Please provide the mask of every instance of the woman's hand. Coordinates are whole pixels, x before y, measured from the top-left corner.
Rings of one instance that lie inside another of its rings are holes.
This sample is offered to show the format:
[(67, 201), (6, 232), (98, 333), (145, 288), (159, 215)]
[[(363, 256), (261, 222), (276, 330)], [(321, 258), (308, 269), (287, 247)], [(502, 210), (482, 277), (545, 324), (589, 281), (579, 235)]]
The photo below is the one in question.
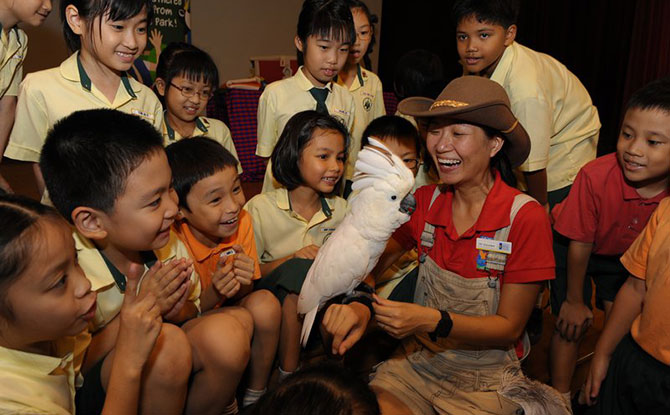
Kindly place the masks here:
[(360, 303), (353, 302), (349, 304), (333, 304), (327, 310), (322, 321), (322, 325), (326, 332), (333, 336), (332, 343), (332, 353), (335, 355), (344, 355), (364, 334), (371, 317), (369, 308)]
[(433, 332), (441, 318), (441, 314), (438, 310), (411, 303), (399, 302), (383, 299), (375, 294), (373, 306), (375, 310), (377, 323), (385, 331), (395, 338), (401, 339), (413, 334), (423, 332)]

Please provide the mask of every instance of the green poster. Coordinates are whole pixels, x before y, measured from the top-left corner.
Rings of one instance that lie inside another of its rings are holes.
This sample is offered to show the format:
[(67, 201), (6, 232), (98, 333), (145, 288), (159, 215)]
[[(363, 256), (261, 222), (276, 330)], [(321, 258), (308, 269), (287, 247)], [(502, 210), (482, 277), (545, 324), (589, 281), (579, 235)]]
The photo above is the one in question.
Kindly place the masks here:
[(182, 41), (190, 42), (190, 31), (191, 27), (190, 14), (190, 0), (153, 0), (153, 16), (148, 28), (148, 40), (146, 48), (142, 55), (136, 60), (130, 72), (130, 74), (148, 86), (153, 85), (153, 81), (155, 77), (155, 71), (160, 53), (169, 42)]

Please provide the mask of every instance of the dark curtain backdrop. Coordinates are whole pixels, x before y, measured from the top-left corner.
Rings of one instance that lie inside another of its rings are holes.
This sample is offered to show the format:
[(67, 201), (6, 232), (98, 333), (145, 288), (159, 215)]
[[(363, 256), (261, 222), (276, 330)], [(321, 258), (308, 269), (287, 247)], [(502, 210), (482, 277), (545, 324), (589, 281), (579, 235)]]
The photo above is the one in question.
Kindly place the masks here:
[[(614, 151), (623, 107), (632, 92), (651, 80), (670, 74), (670, 0), (522, 0), (516, 41), (535, 50), (549, 54), (565, 64), (584, 84), (598, 109), (602, 125), (599, 146), (599, 155)], [(418, 48), (430, 50), (440, 55), (443, 61), (447, 81), (461, 75), (455, 44), (455, 27), (450, 18), (451, 0), (385, 0), (382, 7), (383, 23), (380, 40), (379, 74), (387, 90), (392, 90), (394, 64), (405, 52)]]

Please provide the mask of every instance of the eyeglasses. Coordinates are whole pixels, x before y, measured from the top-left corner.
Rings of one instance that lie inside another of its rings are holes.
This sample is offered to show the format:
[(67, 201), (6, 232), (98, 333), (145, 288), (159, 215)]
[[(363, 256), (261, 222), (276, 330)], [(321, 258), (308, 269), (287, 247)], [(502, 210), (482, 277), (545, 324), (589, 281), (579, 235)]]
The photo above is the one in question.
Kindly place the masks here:
[(198, 91), (193, 88), (185, 86), (183, 87), (178, 86), (171, 82), (169, 85), (177, 89), (181, 92), (182, 96), (186, 98), (190, 98), (198, 94), (201, 100), (207, 100), (212, 97), (213, 93), (211, 90), (202, 90)]
[(402, 160), (406, 167), (412, 170), (413, 169), (417, 168), (420, 164), (420, 159), (416, 158), (408, 158)]
[(357, 31), (356, 34), (357, 37), (364, 41), (370, 40), (372, 36), (372, 30), (370, 29), (365, 29), (361, 31)]

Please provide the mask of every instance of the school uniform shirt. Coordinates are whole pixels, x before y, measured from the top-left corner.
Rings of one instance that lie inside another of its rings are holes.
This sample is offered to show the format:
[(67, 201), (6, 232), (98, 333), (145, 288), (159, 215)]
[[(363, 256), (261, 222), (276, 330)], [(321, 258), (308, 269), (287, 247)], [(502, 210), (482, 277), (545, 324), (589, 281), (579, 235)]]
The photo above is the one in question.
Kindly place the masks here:
[(160, 130), (163, 118), (163, 109), (158, 99), (150, 89), (128, 76), (122, 76), (115, 98), (112, 103), (93, 85), (80, 62), (78, 51), (64, 61), (59, 67), (28, 74), (21, 84), (17, 105), (15, 121), (5, 153), (6, 157), (17, 160), (32, 162), (39, 162), (40, 153), (48, 131), (56, 122), (76, 111), (81, 110), (104, 108), (114, 109), (138, 116), (153, 125), (156, 129)]
[(83, 385), (83, 379), (80, 373), (80, 368), (87, 348), (90, 342), (91, 336), (87, 330), (76, 336), (63, 337), (54, 343), (54, 356), (26, 352), (0, 347), (0, 413), (7, 414), (75, 414), (75, 388)]
[(251, 214), (257, 251), (261, 263), (268, 263), (292, 254), (306, 246), (311, 245), (321, 246), (343, 219), (347, 210), (347, 201), (339, 196), (321, 197), (322, 210), (316, 212), (309, 222), (291, 209), (288, 191), (284, 188), (279, 188), (272, 191), (254, 196), (243, 208)]
[(654, 197), (646, 199), (639, 195), (633, 187), (626, 183), (621, 167), (617, 161), (616, 152), (592, 160), (580, 170), (567, 198), (552, 210), (555, 218), (554, 229), (560, 234), (572, 240), (593, 244), (593, 253), (603, 255), (620, 255), (627, 250), (643, 229), (649, 218), (663, 198), (670, 194), (667, 189)]
[[(376, 74), (363, 68), (358, 64), (357, 74), (348, 90), (354, 98), (355, 107), (354, 122), (349, 147), (347, 163), (344, 175), (345, 178), (351, 180), (355, 170), (354, 166), (361, 146), (362, 135), (365, 129), (371, 121), (386, 114), (383, 97), (383, 90), (381, 81)], [(344, 84), (341, 78), (336, 78), (337, 83), (344, 88), (348, 88)]]
[[(293, 77), (274, 82), (267, 86), (259, 99), (258, 112), (258, 138), (256, 155), (265, 158), (269, 158), (288, 120), (296, 113), (307, 110), (315, 110), (317, 105), (316, 101), (309, 91), (314, 86), (304, 73), (301, 66)], [(330, 91), (326, 99), (326, 105), (331, 116), (339, 120), (350, 133), (353, 128), (355, 109), (354, 98), (346, 89), (330, 81), (325, 87)], [(272, 176), (271, 162), (268, 162), (262, 190), (264, 192), (270, 191), (279, 186)]]
[(201, 291), (207, 289), (211, 283), (211, 277), (217, 268), (219, 260), (219, 256), (234, 245), (239, 244), (242, 248), (244, 253), (255, 261), (252, 280), (256, 280), (261, 278), (261, 276), (251, 216), (247, 211), (242, 210), (239, 215), (238, 220), (238, 228), (237, 232), (219, 243), (216, 247), (211, 248), (198, 241), (192, 232), (186, 220), (174, 222), (173, 229), (188, 251), (190, 257), (194, 262), (194, 266), (196, 271), (200, 277)]
[(0, 23), (0, 98), (6, 96), (17, 96), (19, 92), (19, 85), (22, 79), (23, 62), (27, 53), (28, 38), (24, 31), (16, 27), (14, 27), (5, 32)]
[[(572, 184), (580, 168), (596, 157), (596, 153), (600, 123), (597, 110), (593, 105), (589, 94), (577, 77), (562, 64), (548, 55), (534, 51), (517, 43), (513, 42), (504, 52), (490, 79), (503, 86), (509, 97), (512, 111), (529, 134), (531, 142), (530, 154), (519, 170), (523, 172), (529, 172), (547, 169), (547, 190), (552, 191), (561, 189)], [(522, 181), (519, 186), (526, 186)]]
[(660, 204), (649, 220), (646, 227), (625, 253), (621, 259), (622, 264), (633, 276), (644, 280), (646, 289), (641, 314), (636, 317), (632, 324), (631, 333), (634, 340), (650, 355), (666, 365), (670, 365), (670, 321), (667, 317), (670, 313), (670, 269), (668, 265), (670, 254), (670, 198), (665, 198)]
[[(124, 296), (118, 285), (121, 282), (125, 283), (125, 277), (112, 263), (108, 261), (89, 239), (85, 238), (75, 231), (73, 235), (78, 256), (79, 264), (91, 283), (91, 289), (97, 292), (96, 314), (94, 318), (89, 324), (90, 331), (94, 333), (104, 327), (120, 312)], [(154, 252), (152, 256), (145, 261), (145, 273), (153, 264), (156, 259), (164, 263), (173, 259), (188, 258), (189, 254), (186, 248), (174, 232), (171, 232), (169, 241), (166, 246)], [(199, 310), (200, 285), (198, 273), (193, 272), (190, 277), (191, 282), (188, 300), (192, 302)]]
[[(422, 233), (426, 222), (435, 226), (434, 245), (427, 252), (440, 268), (448, 270), (466, 278), (485, 278), (489, 274), (484, 270), (478, 270), (476, 264), (478, 253), (475, 242), (479, 238), (493, 238), (497, 230), (510, 225), (510, 212), (514, 197), (521, 192), (506, 185), (496, 172), (495, 182), (487, 196), (479, 216), (474, 225), (459, 236), (453, 223), (452, 212), (453, 188), (448, 188), (439, 195), (429, 209), (430, 204), (436, 185), (425, 186), (417, 190), (414, 195), (417, 201), (417, 208), (408, 222), (402, 225), (392, 236), (406, 250), (417, 248), (421, 253), (425, 248), (420, 247)], [(502, 283), (526, 283), (553, 279), (555, 266), (552, 248), (552, 236), (549, 221), (545, 211), (539, 204), (530, 202), (526, 204), (518, 211), (507, 240), (512, 243), (511, 253), (507, 256)]]
[[(218, 142), (227, 150), (239, 161), (239, 160), (230, 130), (222, 121), (215, 119), (200, 116), (196, 120), (196, 127), (193, 132), (192, 137), (205, 136)], [(166, 146), (184, 138), (175, 130), (170, 126), (166, 116), (164, 113), (162, 128), (162, 132), (164, 140), (164, 145)], [(242, 167), (238, 162), (238, 174), (242, 174)]]

